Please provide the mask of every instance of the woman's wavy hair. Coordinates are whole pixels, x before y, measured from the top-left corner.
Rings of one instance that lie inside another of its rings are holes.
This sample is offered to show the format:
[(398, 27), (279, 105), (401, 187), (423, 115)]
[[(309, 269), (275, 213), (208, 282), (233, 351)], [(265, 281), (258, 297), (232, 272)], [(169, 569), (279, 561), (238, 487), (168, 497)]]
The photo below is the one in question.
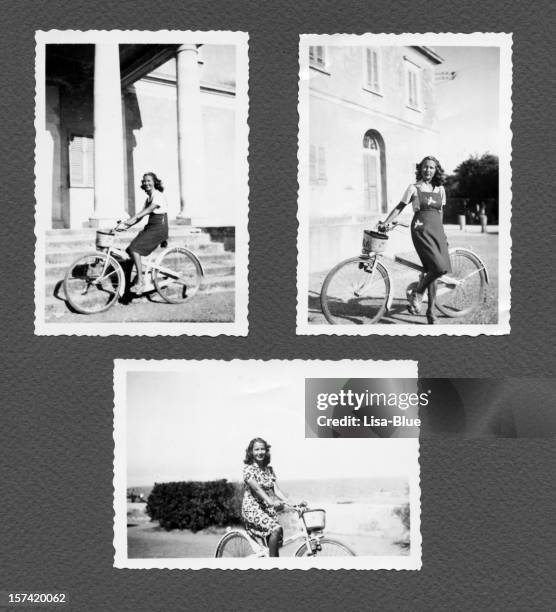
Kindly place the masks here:
[(141, 189), (145, 190), (144, 185), (144, 180), (146, 176), (151, 176), (153, 180), (154, 184), (154, 188), (159, 191), (161, 192), (165, 191), (161, 180), (157, 176), (154, 172), (146, 172), (143, 176), (141, 183)]
[(259, 442), (264, 444), (266, 449), (266, 453), (265, 457), (263, 461), (263, 467), (267, 467), (270, 463), (271, 459), (270, 452), (271, 445), (267, 443), (263, 438), (257, 437), (250, 441), (245, 453), (244, 464), (249, 465), (255, 462), (253, 454), (253, 448), (255, 443)]
[(422, 166), (424, 162), (429, 160), (434, 162), (436, 166), (436, 171), (431, 181), (432, 184), (435, 188), (444, 184), (446, 179), (445, 172), (440, 163), (438, 159), (433, 156), (425, 156), (420, 162), (416, 164), (416, 178), (417, 182), (423, 179), (422, 172)]

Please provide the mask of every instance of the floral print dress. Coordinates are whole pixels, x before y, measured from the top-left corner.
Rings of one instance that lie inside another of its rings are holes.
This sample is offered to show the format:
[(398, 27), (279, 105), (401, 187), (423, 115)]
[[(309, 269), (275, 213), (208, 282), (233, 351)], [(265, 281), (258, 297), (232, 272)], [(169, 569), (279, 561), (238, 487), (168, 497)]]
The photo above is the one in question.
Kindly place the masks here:
[(254, 463), (244, 466), (243, 477), (245, 488), (242, 506), (242, 517), (244, 521), (246, 529), (253, 535), (266, 538), (275, 529), (280, 526), (277, 520), (276, 510), (257, 497), (251, 490), (246, 481), (253, 480), (272, 498), (274, 497), (274, 483), (276, 479), (273, 469), (269, 466), (263, 469)]

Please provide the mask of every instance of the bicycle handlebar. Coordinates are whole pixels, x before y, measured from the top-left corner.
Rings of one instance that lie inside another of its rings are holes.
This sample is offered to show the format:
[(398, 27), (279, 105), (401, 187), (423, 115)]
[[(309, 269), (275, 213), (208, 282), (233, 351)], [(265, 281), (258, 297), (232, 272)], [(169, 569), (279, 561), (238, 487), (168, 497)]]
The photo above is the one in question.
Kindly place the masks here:
[(387, 233), (393, 229), (398, 226), (408, 228), (410, 227), (410, 224), (399, 221), (393, 221), (390, 223), (385, 223), (379, 222), (377, 225), (377, 229), (386, 233)]

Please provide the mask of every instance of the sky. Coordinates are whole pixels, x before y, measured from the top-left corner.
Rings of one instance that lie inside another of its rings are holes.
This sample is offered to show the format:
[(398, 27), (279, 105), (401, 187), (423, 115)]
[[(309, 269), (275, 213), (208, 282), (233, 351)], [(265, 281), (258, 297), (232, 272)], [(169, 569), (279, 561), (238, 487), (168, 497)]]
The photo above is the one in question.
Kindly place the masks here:
[[(318, 376), (315, 372), (307, 374), (300, 362), (249, 362), (200, 362), (203, 366), (189, 366), (191, 371), (169, 372), (129, 372), (125, 420), (127, 429), (127, 486), (149, 486), (155, 482), (225, 478), (232, 480), (241, 480), (245, 450), (250, 439), (261, 436), (272, 445), (272, 464), (281, 480), (349, 477), (406, 476), (415, 469), (418, 453), (418, 439), (306, 439), (304, 416), (304, 376)], [(386, 369), (369, 371), (369, 362), (359, 362), (366, 363), (366, 376), (416, 376), (416, 366), (397, 370), (390, 362)], [(116, 444), (117, 454), (126, 451)], [(357, 370), (351, 369), (352, 375), (357, 376)]]
[(445, 60), (436, 71), (456, 71), (456, 78), (451, 81), (437, 81), (436, 85), (440, 138), (438, 157), (447, 172), (451, 173), (459, 163), (468, 158), (470, 154), (481, 154), (488, 152), (498, 155), (499, 87), (499, 49), (495, 47), (466, 47), (433, 46), (433, 50)]

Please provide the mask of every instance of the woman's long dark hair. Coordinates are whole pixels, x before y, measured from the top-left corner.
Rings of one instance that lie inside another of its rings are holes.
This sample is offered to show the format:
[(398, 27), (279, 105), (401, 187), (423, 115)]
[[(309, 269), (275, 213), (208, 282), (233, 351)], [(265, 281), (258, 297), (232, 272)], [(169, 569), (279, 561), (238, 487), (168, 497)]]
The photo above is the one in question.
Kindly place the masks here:
[(265, 445), (266, 452), (265, 457), (263, 461), (263, 467), (265, 468), (269, 465), (271, 460), (270, 451), (271, 446), (263, 439), (258, 436), (250, 441), (245, 453), (244, 464), (248, 464), (247, 465), (255, 463), (253, 455), (253, 448), (255, 443), (259, 442)]
[(155, 189), (163, 193), (164, 189), (161, 179), (157, 178), (157, 175), (153, 172), (146, 172), (143, 176), (141, 183), (141, 189), (145, 190), (144, 187), (144, 180), (146, 176), (151, 176), (153, 180), (154, 186)]
[(436, 167), (435, 173), (431, 181), (432, 187), (437, 187), (443, 185), (446, 179), (445, 172), (440, 163), (438, 159), (433, 156), (425, 156), (420, 162), (416, 164), (416, 182), (423, 180), (422, 171), (422, 167), (425, 161), (429, 160), (435, 163)]

